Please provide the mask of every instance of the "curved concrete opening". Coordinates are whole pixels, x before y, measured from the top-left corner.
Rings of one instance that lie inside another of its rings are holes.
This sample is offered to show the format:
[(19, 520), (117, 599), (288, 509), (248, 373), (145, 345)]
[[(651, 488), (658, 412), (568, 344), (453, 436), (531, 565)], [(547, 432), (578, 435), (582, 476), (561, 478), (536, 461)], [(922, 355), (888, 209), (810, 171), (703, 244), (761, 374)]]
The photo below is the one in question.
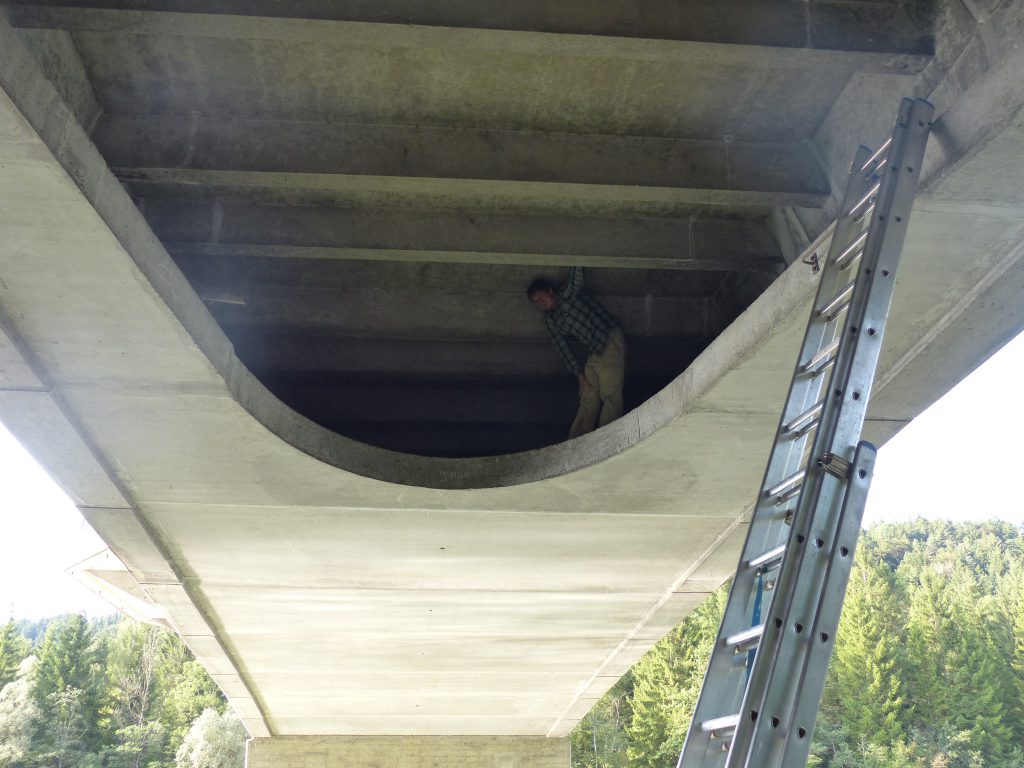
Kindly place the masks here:
[[(774, 279), (785, 265), (764, 221), (738, 214), (710, 222), (673, 219), (554, 215), (549, 209), (526, 214), (414, 209), (382, 215), (335, 203), (311, 208), (293, 194), (280, 203), (180, 198), (208, 193), (159, 184), (129, 186), (139, 209), (229, 340), (242, 364), (288, 407), (331, 432), (397, 453), (455, 460), (525, 453), (564, 442), (578, 404), (577, 385), (546, 332), (542, 314), (525, 297), (526, 286), (538, 275), (561, 284), (569, 272), (560, 262), (579, 263), (577, 252), (598, 253), (584, 259), (585, 288), (624, 329), (628, 345), (624, 398), (627, 413), (666, 388)], [(672, 269), (642, 254), (669, 252), (691, 237), (708, 237), (713, 228), (717, 233), (714, 248), (761, 252), (760, 264), (733, 264), (729, 252), (720, 261)], [(418, 261), (404, 251), (392, 261), (369, 260), (364, 252), (333, 259), (330, 243), (365, 242), (380, 237), (388, 247), (403, 244), (501, 249), (501, 254), (472, 254), (431, 251), (433, 261)], [(248, 242), (224, 248), (218, 239)], [(497, 205), (482, 195), (478, 205)], [(587, 353), (574, 349), (581, 364)], [(196, 240), (217, 237), (218, 244)]]
[[(412, 265), (413, 270), (377, 269), (366, 263), (316, 262), (306, 267), (321, 277), (319, 284), (361, 271), (371, 282), (400, 274), (404, 291), (428, 282), (411, 311), (408, 300), (384, 306), (364, 294), (355, 296), (362, 312), (348, 312), (348, 323), (370, 330), (374, 319), (368, 303), (390, 316), (376, 324), (401, 328), (400, 340), (388, 332), (326, 339), (316, 332), (292, 332), (287, 342), (280, 331), (245, 322), (246, 303), (230, 304), (221, 296), (214, 297), (192, 273), (185, 272), (232, 343), (235, 393), (240, 403), (287, 442), (342, 469), (399, 484), (452, 488), (486, 487), (534, 481), (599, 462), (639, 440), (639, 410), (643, 405), (647, 429), (656, 429), (678, 415), (681, 399), (672, 389), (683, 371), (705, 350), (715, 333), (775, 276), (769, 272), (735, 275), (659, 270), (587, 269), (587, 290), (619, 317), (628, 335), (624, 416), (593, 435), (566, 442), (566, 435), (578, 403), (576, 380), (564, 367), (543, 326), (541, 314), (526, 300), (523, 289), (534, 270), (528, 266), (478, 268), (474, 265)], [(729, 279), (737, 286), (726, 308), (709, 313), (710, 299), (698, 292)], [(275, 281), (254, 290), (257, 304), (279, 289)], [(504, 291), (472, 291), (479, 282), (502, 285)], [(477, 317), (494, 314), (489, 328), (474, 328)], [(463, 286), (463, 292), (430, 293), (439, 286)], [(337, 305), (353, 295), (351, 290), (326, 302)], [(431, 301), (445, 305), (430, 312)], [(418, 333), (432, 340), (406, 338)]]

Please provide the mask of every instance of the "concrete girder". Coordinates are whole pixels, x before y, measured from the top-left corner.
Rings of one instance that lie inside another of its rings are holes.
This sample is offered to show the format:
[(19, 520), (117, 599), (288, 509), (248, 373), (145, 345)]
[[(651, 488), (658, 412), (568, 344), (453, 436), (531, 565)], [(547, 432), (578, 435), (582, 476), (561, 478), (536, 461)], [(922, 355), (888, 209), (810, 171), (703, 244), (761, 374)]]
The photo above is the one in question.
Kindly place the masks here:
[[(541, 275), (559, 284), (567, 278), (568, 269), (540, 270), (528, 265), (498, 265), (468, 264), (456, 265), (397, 262), (315, 260), (303, 262), (301, 270), (287, 259), (254, 257), (242, 260), (232, 256), (221, 257), (200, 253), (186, 253), (183, 249), (176, 257), (176, 262), (191, 282), (213, 288), (229, 289), (233, 286), (265, 285), (298, 287), (335, 288), (352, 291), (401, 290), (414, 283), (425, 293), (441, 294), (474, 292), (483, 288), (496, 293), (505, 293), (526, 301), (525, 290), (531, 279)], [(586, 272), (586, 284), (589, 292), (597, 296), (707, 298), (720, 301), (724, 278), (721, 272), (693, 272), (670, 270), (593, 269)]]
[(719, 138), (731, 134), (736, 140), (787, 141), (809, 137), (852, 72), (863, 66), (872, 71), (915, 71), (928, 57), (841, 51), (818, 51), (805, 46), (790, 48), (508, 31), (230, 16), (11, 6), (10, 15), (17, 23), (45, 23), (28, 17), (53, 17), (48, 23), (72, 32), (103, 111), (118, 114), (176, 114), (422, 125), (674, 137)]
[(610, 219), (593, 217), (509, 215), (403, 209), (372, 211), (305, 206), (262, 206), (227, 200), (205, 201), (156, 198), (139, 203), (151, 226), (172, 252), (216, 256), (378, 260), (449, 261), (456, 263), (522, 264), (550, 267), (573, 264), (634, 268), (648, 264), (664, 268), (715, 271), (752, 270), (775, 272), (783, 265), (780, 253), (768, 227), (762, 222), (709, 219), (640, 218)]
[(425, 210), (448, 210), (489, 214), (556, 215), (620, 217), (666, 216), (763, 220), (771, 210), (754, 202), (778, 198), (778, 194), (737, 190), (694, 190), (677, 188), (479, 181), (471, 179), (360, 176), (311, 173), (297, 174), (156, 168), (135, 168), (120, 171), (119, 177), (136, 198), (229, 199), (267, 205), (310, 206), (371, 209), (406, 208)]
[(85, 130), (89, 133), (102, 114), (102, 110), (96, 100), (89, 77), (75, 44), (72, 33), (56, 29), (25, 29), (19, 31), (19, 38), (31, 52), (33, 56)]
[(283, 5), (271, 0), (41, 0), (21, 2), (12, 20), (19, 25), (61, 25), (61, 11), (50, 8), (56, 6), (80, 9), (100, 9), (207, 14), (499, 30), (764, 46), (907, 54), (909, 67), (920, 64), (912, 58), (930, 53), (930, 39), (904, 5), (872, 4), (851, 8), (849, 3), (821, 0), (805, 7), (782, 1), (751, 3), (740, 0), (721, 0), (713, 5), (697, 0), (645, 2), (642, 6), (628, 0), (615, 0), (598, 4), (570, 2), (553, 5), (542, 0), (526, 0), (511, 5), (495, 0), (434, 5), (408, 0), (333, 3), (320, 0), (300, 0)]
[[(617, 187), (628, 202), (636, 187), (646, 188), (649, 197), (679, 204), (820, 207), (829, 196), (829, 184), (808, 143), (767, 143), (455, 128), (207, 118), (198, 116), (108, 115), (101, 119), (92, 137), (108, 163), (124, 181), (218, 181), (217, 177), (189, 174), (179, 178), (169, 169), (289, 174), (282, 182), (302, 185), (302, 173), (396, 179), (392, 184), (400, 188), (404, 178), (472, 180), (481, 198), (491, 194), (514, 196), (520, 184), (535, 192), (540, 184), (554, 184), (585, 201), (590, 193), (600, 199), (614, 199)], [(231, 178), (235, 183), (244, 182), (244, 175), (236, 173)], [(269, 184), (265, 177), (253, 181)]]
[(339, 247), (219, 243), (196, 243), (168, 241), (165, 246), (174, 256), (185, 255), (227, 257), (236, 259), (249, 258), (265, 258), (297, 260), (306, 259), (341, 261), (389, 261), (423, 263), (500, 265), (526, 265), (551, 269), (567, 266), (595, 267), (621, 269), (643, 269), (697, 271), (750, 271), (776, 273), (782, 268), (779, 263), (763, 258), (677, 258), (634, 256), (612, 256), (577, 254), (515, 253), (499, 251), (467, 251), (350, 247)]
[(505, 737), (460, 735), (456, 737), (399, 737), (353, 738), (283, 737), (254, 739), (247, 743), (246, 765), (253, 768), (375, 768), (380, 765), (399, 766), (403, 768), (433, 768), (440, 765), (456, 768), (568, 768), (570, 761), (569, 739), (549, 739), (534, 737), (510, 736)]
[[(127, 32), (138, 35), (165, 35), (255, 39), (366, 44), (368, 34), (375, 44), (411, 48), (460, 45), (541, 55), (585, 50), (587, 55), (706, 64), (856, 70), (888, 74), (912, 74), (927, 65), (932, 45), (920, 26), (911, 21), (904, 8), (851, 11), (838, 2), (815, 3), (817, 23), (808, 29), (810, 19), (804, 10), (798, 10), (796, 35), (787, 41), (766, 41), (745, 45), (740, 32), (727, 39), (709, 30), (724, 16), (719, 8), (711, 19), (705, 10), (705, 40), (691, 40), (685, 10), (674, 31), (653, 13), (648, 19), (657, 27), (624, 29), (618, 34), (588, 30), (532, 30), (522, 24), (494, 25), (495, 15), (483, 6), (474, 10), (467, 23), (432, 23), (429, 17), (417, 22), (356, 21), (246, 15), (132, 10), (26, 4), (10, 3), (9, 19), (13, 26), (63, 29), (74, 32)], [(772, 11), (794, 13), (791, 3), (775, 3)], [(532, 13), (527, 7), (511, 12), (526, 20)], [(692, 10), (698, 3), (681, 4)], [(662, 2), (666, 10), (674, 4)], [(776, 17), (773, 28), (781, 28)]]
[[(279, 327), (310, 333), (341, 333), (369, 338), (402, 336), (406, 338), (463, 339), (470, 335), (499, 344), (506, 340), (519, 341), (530, 336), (543, 340), (546, 334), (541, 313), (526, 300), (525, 293), (512, 296), (484, 291), (446, 296), (431, 295), (411, 288), (398, 291), (354, 292), (335, 289), (261, 288), (257, 286), (230, 300), (217, 302), (219, 292), (213, 294), (214, 315), (224, 327), (244, 325), (268, 328)], [(669, 297), (609, 297), (600, 297), (608, 312), (625, 328), (639, 336), (668, 336), (679, 335), (704, 338), (708, 335), (707, 300)], [(205, 289), (200, 285), (200, 298)]]

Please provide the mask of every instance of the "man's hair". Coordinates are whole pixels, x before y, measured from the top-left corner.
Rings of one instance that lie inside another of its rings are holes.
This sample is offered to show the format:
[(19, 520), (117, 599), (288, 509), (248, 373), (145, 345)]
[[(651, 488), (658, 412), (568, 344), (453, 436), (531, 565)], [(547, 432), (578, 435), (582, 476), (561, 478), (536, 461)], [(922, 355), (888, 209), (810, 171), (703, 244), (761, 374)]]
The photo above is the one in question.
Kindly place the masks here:
[(531, 282), (527, 288), (527, 296), (531, 298), (538, 293), (550, 291), (554, 292), (556, 289), (555, 285), (549, 280), (544, 278), (537, 278)]

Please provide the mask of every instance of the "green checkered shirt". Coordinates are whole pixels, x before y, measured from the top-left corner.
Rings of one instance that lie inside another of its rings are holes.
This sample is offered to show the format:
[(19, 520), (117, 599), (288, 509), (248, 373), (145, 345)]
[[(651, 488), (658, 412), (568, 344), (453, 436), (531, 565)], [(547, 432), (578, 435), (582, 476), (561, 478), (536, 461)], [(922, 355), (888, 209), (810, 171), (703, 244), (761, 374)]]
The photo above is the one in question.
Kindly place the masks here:
[(579, 341), (590, 354), (599, 354), (604, 350), (609, 333), (617, 327), (616, 323), (600, 304), (582, 291), (583, 272), (581, 267), (571, 267), (567, 282), (557, 293), (557, 305), (545, 314), (545, 320), (548, 331), (567, 368), (575, 375), (583, 374), (584, 366), (573, 351), (569, 343), (570, 336)]

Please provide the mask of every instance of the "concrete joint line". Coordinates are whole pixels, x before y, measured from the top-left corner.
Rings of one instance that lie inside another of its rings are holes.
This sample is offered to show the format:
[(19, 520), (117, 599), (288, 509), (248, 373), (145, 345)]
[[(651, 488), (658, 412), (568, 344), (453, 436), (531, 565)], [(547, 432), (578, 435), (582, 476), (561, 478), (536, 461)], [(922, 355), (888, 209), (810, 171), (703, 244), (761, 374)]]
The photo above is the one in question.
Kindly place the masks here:
[(589, 677), (577, 687), (576, 692), (570, 701), (560, 714), (547, 733), (547, 738), (554, 738), (554, 732), (565, 718), (572, 707), (582, 698), (582, 695), (597, 678), (610, 677), (601, 674), (646, 625), (657, 612), (661, 608), (670, 600), (673, 595), (679, 593), (679, 589), (692, 575), (722, 544), (739, 526), (746, 524), (752, 511), (752, 506), (735, 518), (715, 539), (711, 544), (670, 586), (653, 606), (646, 611), (644, 615), (616, 647)]
[(1024, 250), (1024, 240), (1022, 240), (980, 280), (969, 290), (902, 356), (885, 371), (877, 377), (874, 387), (873, 398), (894, 380), (974, 303), (988, 290), (1021, 261)]
[(192, 112), (190, 116), (189, 135), (188, 146), (186, 150), (185, 155), (179, 167), (186, 168), (190, 165), (194, 156), (196, 136), (201, 118), (201, 115), (197, 112)]
[(52, 391), (51, 387), (41, 386), (0, 386), (0, 391), (7, 392), (29, 392), (48, 393)]
[(999, 57), (999, 51), (992, 30), (988, 14), (978, 8), (974, 0), (959, 0), (976, 22), (975, 33), (980, 42), (986, 70), (991, 67), (993, 61), (997, 61)]
[(810, 0), (803, 0), (804, 10), (805, 34), (805, 46), (809, 48), (813, 47), (812, 42), (811, 27), (812, 29), (811, 21)]

